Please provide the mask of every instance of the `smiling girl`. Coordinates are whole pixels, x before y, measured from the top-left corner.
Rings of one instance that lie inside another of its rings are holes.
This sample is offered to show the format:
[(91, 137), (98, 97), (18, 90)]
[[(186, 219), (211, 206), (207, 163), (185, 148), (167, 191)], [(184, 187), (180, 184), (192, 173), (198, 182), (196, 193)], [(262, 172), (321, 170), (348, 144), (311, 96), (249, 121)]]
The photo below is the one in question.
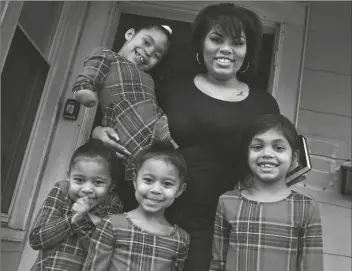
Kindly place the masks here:
[(150, 271), (183, 270), (184, 263), (188, 255), (189, 237), (185, 231), (176, 225), (172, 225), (166, 220), (164, 215), (165, 211), (184, 190), (186, 186), (185, 182), (186, 166), (183, 158), (169, 143), (156, 141), (151, 147), (139, 153), (136, 159), (134, 180), (135, 194), (139, 206), (130, 212), (119, 215), (114, 215), (104, 221), (96, 230), (92, 238), (84, 270), (98, 271), (103, 270), (115, 271), (119, 270), (130, 271), (137, 270)]
[[(148, 72), (158, 65), (167, 53), (171, 44), (172, 32), (170, 26), (153, 24), (137, 29), (131, 28), (125, 32), (125, 42), (118, 53), (106, 48), (97, 48), (85, 59), (83, 72), (79, 74), (73, 86), (73, 91), (75, 99), (87, 107), (92, 107), (97, 104), (98, 98), (103, 112), (102, 125), (111, 129), (108, 133), (120, 143), (125, 156), (132, 154), (131, 159), (140, 151), (149, 146), (154, 138), (173, 142), (171, 138), (166, 117), (157, 105), (154, 89), (154, 81)], [(132, 176), (131, 163), (126, 171), (126, 179), (131, 180)]]
[(288, 119), (281, 115), (263, 115), (246, 130), (244, 140), (245, 155), (247, 163), (247, 177), (243, 183), (243, 189), (225, 193), (220, 197), (217, 209), (214, 228), (213, 249), (213, 257), (210, 270), (215, 271), (231, 270), (236, 271), (308, 271), (323, 271), (323, 249), (321, 220), (317, 203), (312, 199), (289, 189), (286, 185), (286, 176), (290, 169), (295, 166), (298, 158), (298, 137), (295, 127)]
[(121, 181), (123, 174), (123, 168), (120, 161), (114, 151), (104, 145), (101, 141), (95, 140), (90, 140), (79, 148), (73, 153), (69, 167), (67, 180), (57, 182), (54, 187), (50, 192), (38, 214), (29, 237), (31, 247), (36, 250), (40, 250), (38, 257), (31, 270), (53, 270), (72, 271), (81, 270), (95, 225), (99, 224), (102, 217), (112, 214), (122, 213), (123, 207), (122, 203), (118, 195), (113, 190), (118, 181)]

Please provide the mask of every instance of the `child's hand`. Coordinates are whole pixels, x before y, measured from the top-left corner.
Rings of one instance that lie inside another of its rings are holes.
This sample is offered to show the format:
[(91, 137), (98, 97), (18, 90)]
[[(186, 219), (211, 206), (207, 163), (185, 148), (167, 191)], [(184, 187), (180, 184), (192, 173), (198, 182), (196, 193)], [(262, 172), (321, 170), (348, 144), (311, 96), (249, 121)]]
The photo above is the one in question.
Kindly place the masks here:
[(90, 213), (88, 213), (89, 216), (95, 226), (96, 226), (100, 223), (102, 219), (98, 216)]
[(76, 222), (80, 220), (89, 212), (90, 208), (89, 200), (87, 196), (84, 197), (80, 198), (73, 204), (73, 205), (71, 210), (74, 214), (72, 218), (72, 222)]
[(87, 107), (91, 107), (95, 106), (98, 102), (97, 95), (94, 91), (87, 89), (82, 89), (77, 91), (73, 94), (75, 99), (80, 103)]

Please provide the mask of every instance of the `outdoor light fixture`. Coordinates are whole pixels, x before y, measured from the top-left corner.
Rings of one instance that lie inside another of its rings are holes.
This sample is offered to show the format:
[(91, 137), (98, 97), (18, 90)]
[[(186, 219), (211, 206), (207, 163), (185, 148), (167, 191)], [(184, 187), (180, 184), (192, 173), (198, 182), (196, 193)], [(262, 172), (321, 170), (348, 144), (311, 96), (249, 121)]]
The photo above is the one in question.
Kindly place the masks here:
[(352, 165), (343, 165), (340, 167), (341, 173), (341, 190), (342, 194), (352, 194)]

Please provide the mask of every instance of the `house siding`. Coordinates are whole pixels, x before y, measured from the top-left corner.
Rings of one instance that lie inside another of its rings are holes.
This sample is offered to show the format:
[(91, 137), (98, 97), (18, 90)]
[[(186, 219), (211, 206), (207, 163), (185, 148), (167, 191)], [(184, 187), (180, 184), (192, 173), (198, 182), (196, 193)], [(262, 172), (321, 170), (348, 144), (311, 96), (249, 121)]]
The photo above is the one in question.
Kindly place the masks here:
[(1, 261), (0, 270), (5, 271), (13, 271), (17, 270), (21, 255), (23, 247), (22, 243), (6, 241), (1, 240)]
[(323, 225), (324, 255), (325, 271), (351, 271), (352, 252), (351, 245), (352, 196), (341, 195), (341, 180), (340, 167), (346, 160), (351, 159), (351, 124), (352, 120), (351, 95), (351, 18), (352, 2), (316, 2), (310, 1), (310, 15), (302, 86), (298, 120), (298, 130), (308, 137), (313, 169), (308, 175), (305, 183), (298, 186), (300, 190), (312, 196), (319, 202)]

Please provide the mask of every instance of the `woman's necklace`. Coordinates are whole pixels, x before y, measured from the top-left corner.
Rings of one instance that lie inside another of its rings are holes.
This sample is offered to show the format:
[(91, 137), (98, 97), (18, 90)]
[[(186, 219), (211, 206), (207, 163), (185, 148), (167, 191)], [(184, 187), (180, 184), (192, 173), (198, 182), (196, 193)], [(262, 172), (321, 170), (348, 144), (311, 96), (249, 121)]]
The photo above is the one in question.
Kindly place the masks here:
[(213, 98), (225, 101), (234, 102), (242, 101), (247, 97), (249, 93), (249, 89), (247, 85), (243, 83), (240, 83), (235, 86), (229, 84), (223, 85), (216, 83), (203, 75), (197, 75), (194, 80), (195, 85), (200, 91), (209, 96)]

